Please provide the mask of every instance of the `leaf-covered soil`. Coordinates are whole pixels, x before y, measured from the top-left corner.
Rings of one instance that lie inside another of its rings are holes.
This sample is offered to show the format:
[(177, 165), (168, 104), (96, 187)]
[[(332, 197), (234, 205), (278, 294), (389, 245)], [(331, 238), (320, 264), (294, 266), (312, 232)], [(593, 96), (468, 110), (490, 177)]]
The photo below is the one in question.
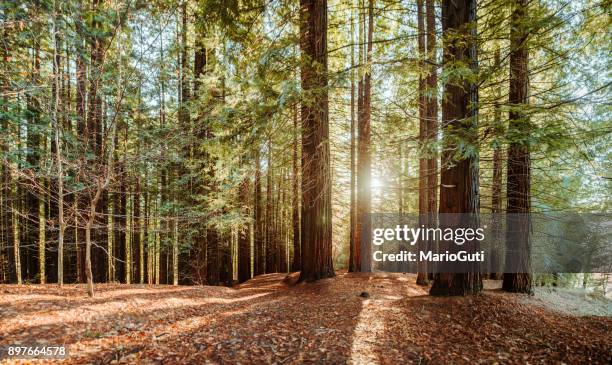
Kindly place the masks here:
[[(429, 297), (425, 288), (414, 285), (414, 275), (394, 274), (344, 274), (312, 284), (289, 285), (295, 278), (276, 273), (258, 277), (236, 288), (216, 287), (185, 287), (109, 284), (96, 286), (96, 296), (88, 299), (83, 285), (67, 285), (62, 288), (52, 285), (0, 285), (0, 344), (32, 343), (67, 344), (70, 358), (58, 362), (74, 364), (88, 363), (97, 364), (198, 364), (203, 363), (240, 364), (300, 364), (304, 363), (363, 364), (532, 363), (595, 363), (608, 364), (612, 358), (612, 317), (577, 316), (552, 309), (531, 297), (488, 290), (476, 297)], [(1, 364), (20, 362), (4, 359)]]

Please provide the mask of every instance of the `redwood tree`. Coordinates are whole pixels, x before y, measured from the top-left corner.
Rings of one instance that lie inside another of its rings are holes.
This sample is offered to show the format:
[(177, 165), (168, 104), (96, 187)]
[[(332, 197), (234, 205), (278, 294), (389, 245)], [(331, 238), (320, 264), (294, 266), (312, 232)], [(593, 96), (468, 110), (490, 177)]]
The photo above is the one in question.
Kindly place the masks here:
[[(444, 139), (444, 147), (442, 155), (440, 198), (439, 213), (462, 213), (461, 218), (446, 222), (453, 225), (474, 224), (473, 218), (478, 216), (479, 204), (478, 155), (468, 150), (461, 150), (461, 145), (474, 146), (477, 141), (477, 88), (460, 74), (453, 73), (445, 86), (442, 112)], [(474, 72), (476, 64), (475, 37), (476, 0), (443, 0), (442, 5), (443, 51), (443, 65), (450, 68), (466, 62)], [(444, 265), (434, 276), (434, 282), (430, 291), (430, 295), (462, 295), (479, 293), (483, 287), (478, 263), (471, 263), (463, 267), (462, 273), (444, 272)], [(456, 245), (451, 242), (441, 242), (441, 251), (456, 249)], [(474, 247), (474, 243), (470, 243), (470, 247)]]
[(302, 129), (302, 265), (300, 281), (310, 281), (333, 276), (334, 272), (332, 258), (331, 185), (328, 107), (327, 42), (327, 0), (300, 0), (300, 44), (302, 56), (301, 69), (301, 83), (304, 96), (301, 107)]
[(507, 171), (507, 223), (506, 227), (507, 263), (512, 262), (511, 267), (506, 267), (510, 272), (504, 274), (502, 287), (505, 291), (528, 293), (532, 292), (532, 276), (530, 272), (530, 221), (528, 215), (530, 211), (530, 185), (531, 181), (530, 154), (528, 139), (530, 128), (529, 119), (525, 112), (525, 107), (528, 103), (529, 91), (528, 68), (528, 52), (526, 41), (529, 34), (526, 18), (528, 4), (527, 0), (514, 0), (510, 31), (510, 56), (509, 101), (511, 108), (509, 114), (509, 130), (508, 134), (511, 141), (508, 148)]

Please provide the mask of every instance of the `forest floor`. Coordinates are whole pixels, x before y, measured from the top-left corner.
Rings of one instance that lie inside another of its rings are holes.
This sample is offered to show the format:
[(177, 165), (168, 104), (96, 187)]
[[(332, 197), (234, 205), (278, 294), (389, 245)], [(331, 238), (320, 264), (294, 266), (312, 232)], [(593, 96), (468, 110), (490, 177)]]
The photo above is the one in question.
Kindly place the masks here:
[[(0, 285), (0, 345), (23, 343), (68, 344), (69, 357), (60, 363), (127, 364), (198, 364), (203, 363), (252, 364), (296, 364), (307, 363), (344, 364), (532, 363), (609, 363), (612, 357), (612, 316), (581, 316), (554, 308), (554, 302), (523, 295), (513, 295), (490, 289), (475, 297), (429, 297), (425, 288), (414, 285), (415, 275), (395, 274), (341, 274), (313, 284), (288, 285), (294, 278), (279, 274), (263, 275), (237, 287), (186, 287), (106, 284), (96, 286), (96, 297), (87, 298), (84, 285), (67, 285), (62, 288), (52, 285)], [(19, 361), (3, 359), (0, 364), (15, 363)]]

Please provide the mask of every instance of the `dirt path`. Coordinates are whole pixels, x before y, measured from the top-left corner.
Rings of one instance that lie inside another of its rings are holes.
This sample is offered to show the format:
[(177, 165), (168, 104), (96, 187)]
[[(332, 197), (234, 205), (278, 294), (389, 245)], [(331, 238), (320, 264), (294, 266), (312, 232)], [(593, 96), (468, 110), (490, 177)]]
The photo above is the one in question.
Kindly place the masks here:
[(426, 290), (414, 284), (414, 276), (397, 274), (360, 275), (345, 274), (313, 284), (286, 285), (283, 281), (284, 275), (270, 274), (251, 280), (238, 288), (150, 286), (142, 285), (98, 285), (95, 299), (85, 298), (83, 286), (70, 285), (60, 290), (53, 286), (0, 286), (0, 344), (42, 342), (68, 344), (70, 357), (62, 363), (188, 364), (201, 363), (283, 364), (320, 363), (343, 364), (475, 363), (479, 358), (485, 363), (538, 363), (551, 361), (605, 363), (612, 357), (612, 318), (578, 317), (551, 311), (530, 303), (530, 298), (491, 291), (474, 298), (433, 298), (426, 295)]

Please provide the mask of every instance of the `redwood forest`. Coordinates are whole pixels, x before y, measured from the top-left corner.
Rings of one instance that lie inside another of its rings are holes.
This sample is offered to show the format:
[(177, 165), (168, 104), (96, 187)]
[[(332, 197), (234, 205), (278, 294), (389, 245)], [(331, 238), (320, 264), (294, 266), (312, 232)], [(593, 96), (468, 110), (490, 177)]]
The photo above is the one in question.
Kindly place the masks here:
[(0, 364), (43, 363), (90, 364), (602, 364), (612, 363), (612, 147), (611, 70), (612, 2), (600, 0), (2, 0), (0, 10)]

